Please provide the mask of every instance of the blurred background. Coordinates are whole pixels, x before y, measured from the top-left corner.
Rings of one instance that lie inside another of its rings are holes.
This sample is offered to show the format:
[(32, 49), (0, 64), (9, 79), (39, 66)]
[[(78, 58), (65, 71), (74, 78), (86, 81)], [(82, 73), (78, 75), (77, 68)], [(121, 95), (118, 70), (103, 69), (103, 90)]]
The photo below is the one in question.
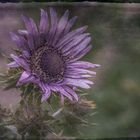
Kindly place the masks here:
[[(97, 107), (95, 111), (97, 113), (92, 117), (91, 122), (98, 124), (96, 125), (82, 130), (83, 132), (82, 138), (108, 138), (129, 137), (140, 136), (140, 76), (140, 4), (119, 4), (91, 3), (86, 3), (81, 4), (68, 3), (50, 4), (43, 3), (13, 4), (0, 4), (0, 72), (6, 71), (6, 60), (2, 56), (2, 54), (8, 55), (12, 52), (12, 48), (16, 45), (11, 41), (9, 33), (11, 31), (15, 31), (18, 29), (24, 29), (23, 23), (21, 19), (21, 14), (27, 15), (30, 17), (34, 18), (37, 23), (39, 23), (40, 15), (40, 7), (48, 11), (50, 6), (55, 8), (59, 16), (63, 14), (66, 9), (70, 9), (70, 17), (78, 15), (78, 19), (74, 27), (74, 28), (79, 27), (84, 25), (88, 25), (88, 30), (91, 34), (93, 39), (92, 42), (93, 48), (91, 52), (82, 59), (87, 60), (91, 62), (101, 64), (101, 67), (97, 71), (97, 76), (94, 80), (95, 84), (90, 90), (84, 91), (89, 93), (88, 99), (96, 101)], [(1, 88), (0, 93), (0, 104), (4, 107), (14, 109), (16, 105), (20, 99), (20, 94), (18, 90), (3, 91)]]
[[(83, 0), (0, 0), (0, 2), (4, 2), (2, 3), (9, 2), (80, 2), (84, 1), (86, 0)], [(134, 3), (132, 2), (136, 3), (140, 3), (140, 0), (87, 0), (85, 1), (92, 2), (94, 1), (95, 2), (106, 2), (121, 3)]]

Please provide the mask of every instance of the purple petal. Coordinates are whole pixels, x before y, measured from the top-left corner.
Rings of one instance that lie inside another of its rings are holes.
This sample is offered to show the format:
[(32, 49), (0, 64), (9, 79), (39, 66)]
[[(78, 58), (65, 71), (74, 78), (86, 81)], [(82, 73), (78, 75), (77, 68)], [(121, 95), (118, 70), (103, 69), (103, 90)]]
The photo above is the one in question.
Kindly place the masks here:
[(87, 84), (93, 84), (93, 82), (88, 80), (82, 79), (77, 79), (65, 78), (65, 83), (68, 85), (70, 85), (83, 88), (88, 89), (91, 87)]
[(77, 18), (78, 17), (73, 17), (73, 18), (69, 20), (64, 31), (64, 34), (68, 33), (74, 24)]
[(74, 74), (72, 73), (81, 74), (87, 74), (96, 75), (96, 72), (90, 70), (78, 68), (69, 68), (67, 71), (67, 73)]
[(17, 84), (17, 86), (19, 86), (23, 84), (30, 83), (35, 83), (36, 81), (35, 77), (33, 76), (28, 72), (24, 71), (21, 76)]
[(40, 86), (44, 93), (43, 93), (41, 101), (44, 102), (42, 101), (47, 101), (47, 100), (50, 96), (51, 95), (51, 91), (48, 85), (46, 84), (41, 83)]
[(72, 96), (66, 91), (62, 88), (60, 90), (60, 94), (64, 95), (65, 96), (70, 100), (73, 101)]
[(26, 51), (22, 51), (24, 52), (22, 53), (25, 58), (30, 58), (30, 53)]
[(10, 68), (15, 68), (20, 66), (14, 61), (6, 65)]
[(30, 73), (29, 73), (25, 71), (24, 71), (21, 76), (19, 81), (21, 81), (29, 77), (30, 75)]
[(28, 39), (28, 45), (30, 49), (30, 50), (34, 50), (35, 48), (34, 39), (32, 34), (31, 36), (30, 32), (27, 37)]
[(34, 43), (36, 48), (39, 47), (39, 37), (38, 30), (36, 24), (33, 19), (30, 18), (31, 26), (32, 26), (32, 30), (33, 34), (31, 35), (33, 35)]
[(39, 43), (38, 38), (38, 30), (36, 25), (34, 21), (32, 21), (34, 20), (30, 18), (30, 20), (28, 17), (24, 16), (22, 16), (24, 22), (28, 32), (28, 35), (27, 35), (29, 47), (33, 50), (35, 47), (38, 47), (38, 41)]
[(39, 28), (40, 29), (40, 33), (46, 33), (48, 31), (49, 27), (49, 23), (47, 11), (46, 13), (42, 8), (41, 11), (41, 18)]
[(48, 42), (50, 45), (53, 41), (53, 39), (57, 28), (57, 24), (58, 18), (57, 20), (57, 15), (56, 11), (52, 8), (50, 8), (50, 12), (51, 24), (51, 28), (49, 33)]
[(61, 89), (57, 86), (52, 85), (50, 84), (49, 86), (52, 91), (56, 92), (60, 90)]
[(19, 48), (20, 49), (29, 51), (30, 50), (26, 47), (28, 47), (27, 40), (25, 40), (25, 38), (21, 36), (19, 36), (12, 32), (10, 32), (11, 37), (12, 39), (16, 44)]
[(78, 36), (82, 33), (87, 29), (87, 26), (83, 26), (85, 27), (82, 27), (70, 32), (67, 34), (61, 39), (60, 40), (57, 44), (56, 47), (59, 49), (63, 48), (64, 46), (70, 42), (78, 35)]
[(76, 47), (81, 45), (82, 44), (81, 41), (86, 38), (86, 37), (90, 35), (89, 33), (84, 33), (86, 34), (82, 34), (78, 36), (76, 36), (69, 44), (68, 43), (66, 47), (63, 47), (62, 52), (65, 54), (63, 55), (67, 55), (71, 52), (71, 48), (73, 51), (73, 47), (75, 50)]
[(31, 24), (32, 30), (33, 35), (38, 35), (38, 30), (36, 24), (32, 18), (29, 19)]
[(76, 46), (72, 48), (68, 53), (67, 51), (67, 55), (70, 55), (72, 57), (79, 53), (86, 48), (89, 44), (91, 40), (91, 37), (86, 37), (83, 41)]
[(43, 94), (41, 100), (41, 102), (47, 101), (51, 94), (51, 92), (47, 92)]
[(81, 78), (79, 79), (84, 78), (89, 78), (94, 76), (89, 75), (85, 75), (74, 73), (69, 73), (67, 72), (65, 76), (67, 78), (72, 78), (77, 79)]
[(27, 63), (24, 59), (18, 57), (13, 54), (11, 54), (11, 58), (13, 58), (13, 59), (17, 64), (25, 69), (25, 70), (30, 71), (29, 65)]
[(61, 18), (59, 22), (57, 27), (57, 31), (54, 38), (53, 45), (55, 45), (55, 43), (59, 40), (57, 39), (61, 38), (62, 34), (64, 31), (66, 25), (68, 21), (68, 19), (69, 11), (67, 10)]
[(30, 18), (30, 19), (27, 17), (22, 15), (22, 18), (24, 22), (28, 32), (33, 35), (37, 35), (38, 33), (37, 27), (34, 21), (32, 21), (34, 20)]
[(61, 87), (63, 86), (55, 86), (51, 85), (51, 87), (49, 84), (50, 89), (55, 92), (60, 92), (61, 97), (62, 101), (64, 100), (62, 96), (65, 96), (72, 101), (73, 101), (72, 97), (67, 91), (66, 92), (64, 88)]
[(63, 86), (63, 87), (70, 95), (71, 93), (71, 97), (72, 95), (77, 102), (79, 98), (78, 97), (74, 90), (73, 90), (70, 88), (66, 86)]
[(73, 55), (69, 57), (67, 61), (70, 62), (68, 63), (74, 62), (78, 60), (84, 56), (85, 55), (91, 50), (92, 46), (91, 45), (87, 47), (77, 54), (77, 52), (73, 53)]
[(96, 68), (101, 66), (98, 64), (94, 64), (89, 62), (83, 61), (79, 61), (71, 63), (67, 66), (70, 67), (83, 68)]
[(28, 33), (28, 31), (26, 30), (18, 30), (18, 33), (23, 36), (26, 37), (27, 37)]

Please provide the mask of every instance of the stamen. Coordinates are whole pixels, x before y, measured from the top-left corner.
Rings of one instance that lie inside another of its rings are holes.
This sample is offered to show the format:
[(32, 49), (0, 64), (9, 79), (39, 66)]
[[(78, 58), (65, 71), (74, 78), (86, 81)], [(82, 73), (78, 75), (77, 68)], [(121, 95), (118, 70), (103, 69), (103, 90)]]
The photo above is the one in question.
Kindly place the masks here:
[(42, 81), (48, 83), (61, 81), (63, 78), (63, 77), (65, 70), (65, 60), (62, 55), (60, 51), (55, 50), (54, 47), (50, 46), (49, 47), (46, 43), (45, 46), (43, 46), (36, 50), (34, 53), (31, 57), (30, 61), (30, 65), (32, 72), (38, 76)]

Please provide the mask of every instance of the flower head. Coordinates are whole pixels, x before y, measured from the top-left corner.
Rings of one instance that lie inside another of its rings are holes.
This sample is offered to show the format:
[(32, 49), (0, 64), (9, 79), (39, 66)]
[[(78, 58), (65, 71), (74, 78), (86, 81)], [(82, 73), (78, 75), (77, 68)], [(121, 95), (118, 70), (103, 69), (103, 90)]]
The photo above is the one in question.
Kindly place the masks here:
[(21, 55), (17, 56), (13, 54), (10, 54), (14, 61), (7, 65), (10, 67), (22, 67), (24, 71), (23, 72), (17, 84), (18, 86), (24, 84), (29, 83), (33, 83), (38, 85), (42, 90), (42, 101), (47, 100), (50, 96), (52, 92), (60, 93), (61, 98), (62, 103), (65, 97), (72, 101), (78, 101), (78, 96), (75, 92), (76, 88), (84, 88), (88, 89), (93, 82), (87, 79), (87, 78), (91, 77), (97, 73), (87, 69), (94, 68), (99, 66), (98, 64), (94, 64), (87, 62), (78, 60), (83, 57), (91, 48), (90, 42), (91, 38), (89, 33), (85, 33), (87, 27), (86, 26), (70, 31), (74, 23), (75, 23), (76, 17), (70, 18), (72, 19), (68, 19), (69, 13), (68, 9), (60, 19), (58, 19), (57, 14), (53, 8), (50, 8), (50, 19), (48, 13), (41, 9), (41, 17), (39, 26), (37, 27), (36, 23), (30, 18), (23, 16), (22, 17), (26, 27), (26, 30), (18, 30), (18, 34), (11, 33), (12, 40), (14, 41), (21, 51)]

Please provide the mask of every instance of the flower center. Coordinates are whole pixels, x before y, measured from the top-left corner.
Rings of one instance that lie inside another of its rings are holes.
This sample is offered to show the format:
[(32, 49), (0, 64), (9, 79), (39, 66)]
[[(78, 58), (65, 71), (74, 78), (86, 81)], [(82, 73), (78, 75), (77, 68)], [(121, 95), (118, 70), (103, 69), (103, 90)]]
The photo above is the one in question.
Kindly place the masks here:
[(32, 72), (36, 74), (42, 81), (47, 83), (56, 82), (63, 80), (63, 77), (65, 69), (65, 63), (62, 55), (56, 50), (51, 46), (44, 46), (42, 47), (41, 47), (35, 51), (31, 57), (31, 68)]

